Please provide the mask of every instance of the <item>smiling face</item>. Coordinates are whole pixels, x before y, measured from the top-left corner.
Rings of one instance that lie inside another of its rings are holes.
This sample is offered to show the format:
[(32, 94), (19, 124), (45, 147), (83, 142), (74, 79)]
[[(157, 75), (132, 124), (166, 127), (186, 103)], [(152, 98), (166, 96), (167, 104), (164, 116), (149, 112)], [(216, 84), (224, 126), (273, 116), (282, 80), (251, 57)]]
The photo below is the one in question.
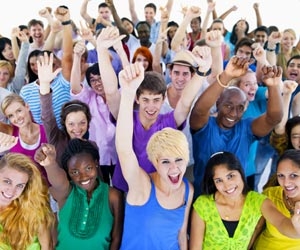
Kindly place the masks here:
[(11, 75), (9, 70), (8, 67), (4, 66), (2, 67), (0, 67), (0, 86), (4, 88), (7, 88), (7, 86), (11, 78)]
[(258, 86), (256, 76), (254, 72), (248, 72), (240, 78), (239, 88), (246, 94), (248, 102), (253, 101), (254, 101), (256, 92), (257, 92)]
[(37, 24), (36, 25), (32, 25), (30, 28), (29, 33), (30, 31), (30, 35), (35, 43), (38, 44), (43, 44), (44, 42), (44, 29), (41, 25)]
[(14, 56), (12, 48), (13, 47), (9, 44), (5, 44), (5, 47), (3, 51), (2, 52), (3, 57), (7, 60), (9, 61), (13, 61), (15, 59)]
[(291, 129), (291, 134), (290, 139), (291, 137), (291, 143), (294, 149), (300, 150), (300, 124), (299, 124), (295, 126)]
[(235, 198), (240, 196), (242, 193), (244, 188), (244, 184), (243, 180), (239, 171), (235, 170), (230, 170), (226, 164), (220, 164), (222, 165), (217, 165), (214, 167), (214, 171), (213, 180), (216, 188), (219, 192), (219, 193), (225, 197), (231, 198)]
[(277, 179), (279, 184), (283, 189), (286, 196), (290, 198), (293, 198), (293, 200), (300, 200), (300, 169), (298, 165), (293, 161), (289, 159), (284, 159), (278, 164), (277, 169)]
[(234, 89), (229, 89), (225, 92), (224, 92), (220, 98), (217, 103), (218, 113), (217, 118), (217, 122), (220, 127), (224, 129), (229, 129), (233, 127), (237, 122), (239, 122), (242, 117), (245, 110), (247, 100), (245, 94), (240, 90), (238, 88)]
[(29, 177), (27, 173), (21, 172), (14, 169), (6, 166), (1, 169), (0, 170), (0, 207), (7, 207), (12, 201), (16, 199), (21, 195), (24, 190), (29, 179)]
[(174, 64), (173, 67), (170, 72), (170, 76), (172, 84), (173, 87), (179, 92), (183, 91), (183, 90), (188, 82), (190, 81), (192, 77), (192, 73), (191, 72), (190, 67), (182, 65)]
[(136, 101), (139, 106), (139, 117), (142, 124), (154, 123), (156, 120), (160, 112), (164, 99), (162, 94), (154, 94), (150, 92), (145, 90), (140, 95)]
[(162, 180), (174, 189), (180, 188), (179, 187), (182, 181), (182, 179), (186, 170), (187, 163), (183, 158), (179, 157), (173, 157), (169, 156), (171, 157), (159, 157), (157, 161), (156, 168), (156, 169)]
[(97, 178), (98, 174), (97, 169), (98, 165), (97, 161), (93, 159), (92, 155), (87, 153), (80, 153), (73, 156), (68, 160), (67, 167), (68, 169), (68, 173), (74, 183), (83, 189), (87, 191), (89, 195), (91, 195), (93, 191), (97, 186), (98, 185)]
[(104, 98), (105, 98), (105, 93), (103, 83), (100, 75), (98, 75), (90, 74), (90, 84), (91, 88), (95, 91), (96, 94)]
[(88, 121), (86, 115), (83, 111), (79, 111), (75, 112), (70, 112), (66, 117), (65, 124), (67, 132), (71, 139), (76, 138), (82, 139), (88, 129)]
[(149, 62), (147, 58), (141, 54), (138, 54), (135, 61), (137, 62), (141, 62), (145, 70), (146, 72), (149, 66)]
[(32, 122), (31, 116), (30, 114), (30, 110), (27, 104), (25, 106), (21, 103), (17, 101), (13, 101), (10, 105), (8, 105), (4, 112), (5, 116), (9, 119), (10, 123), (15, 126), (20, 128)]
[(292, 80), (298, 82), (296, 83), (300, 84), (300, 58), (298, 59), (295, 58), (290, 61), (288, 66), (287, 67), (286, 71), (287, 77), (288, 80)]

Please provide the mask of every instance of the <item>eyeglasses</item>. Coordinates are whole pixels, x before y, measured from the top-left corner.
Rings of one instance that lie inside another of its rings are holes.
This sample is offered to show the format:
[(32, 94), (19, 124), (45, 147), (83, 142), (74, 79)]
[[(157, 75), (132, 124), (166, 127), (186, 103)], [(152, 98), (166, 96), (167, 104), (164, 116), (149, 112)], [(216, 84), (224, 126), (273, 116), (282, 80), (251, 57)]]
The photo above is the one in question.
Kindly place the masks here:
[(101, 77), (97, 78), (94, 78), (90, 79), (90, 84), (93, 85), (97, 83), (102, 83), (102, 81)]

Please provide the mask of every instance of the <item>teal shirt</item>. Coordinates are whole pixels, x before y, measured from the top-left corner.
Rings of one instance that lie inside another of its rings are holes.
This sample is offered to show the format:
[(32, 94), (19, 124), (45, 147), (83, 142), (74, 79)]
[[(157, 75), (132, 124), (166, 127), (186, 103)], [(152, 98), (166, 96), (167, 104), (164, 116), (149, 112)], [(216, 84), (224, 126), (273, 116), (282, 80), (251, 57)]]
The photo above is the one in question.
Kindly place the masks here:
[[(70, 249), (74, 250), (91, 249), (109, 249), (111, 240), (111, 232), (113, 225), (113, 221), (114, 219), (109, 206), (109, 186), (105, 183), (99, 181), (99, 186), (94, 191), (89, 203), (88, 202), (86, 191), (77, 186), (72, 183), (72, 189), (64, 205), (59, 212), (58, 235), (58, 242), (56, 246), (56, 250), (63, 250)], [(97, 227), (92, 235), (86, 235), (86, 229), (90, 226), (95, 224), (96, 223)], [(76, 230), (74, 234), (72, 228)], [(97, 207), (97, 210), (92, 209)]]

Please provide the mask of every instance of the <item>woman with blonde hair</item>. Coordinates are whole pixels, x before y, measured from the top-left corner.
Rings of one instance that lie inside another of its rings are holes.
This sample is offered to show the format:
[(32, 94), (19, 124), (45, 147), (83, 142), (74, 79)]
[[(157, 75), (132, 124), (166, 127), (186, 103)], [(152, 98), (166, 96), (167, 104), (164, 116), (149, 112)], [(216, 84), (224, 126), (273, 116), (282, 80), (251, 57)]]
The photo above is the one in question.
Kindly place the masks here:
[[(5, 152), (6, 151), (21, 153), (33, 159), (36, 149), (38, 149), (42, 143), (47, 143), (46, 133), (43, 126), (34, 122), (31, 115), (30, 109), (27, 103), (18, 95), (14, 93), (11, 93), (4, 98), (1, 104), (1, 110), (9, 122), (9, 124), (0, 122), (0, 144), (6, 144)], [(38, 165), (41, 172), (46, 181), (48, 182), (46, 172), (43, 167)]]
[(289, 28), (283, 31), (280, 46), (280, 51), (277, 56), (277, 65), (282, 67), (283, 69), (283, 78), (286, 79), (287, 77), (286, 71), (287, 69), (287, 63), (291, 57), (300, 54), (300, 40), (298, 41), (296, 45), (295, 44), (297, 37), (296, 38), (296, 33), (293, 29)]
[(1, 193), (0, 198), (0, 249), (12, 249), (17, 250), (22, 249), (52, 249), (51, 232), (54, 221), (54, 217), (50, 207), (48, 189), (43, 182), (39, 171), (31, 159), (22, 154), (16, 153), (7, 153), (0, 159), (0, 189)]

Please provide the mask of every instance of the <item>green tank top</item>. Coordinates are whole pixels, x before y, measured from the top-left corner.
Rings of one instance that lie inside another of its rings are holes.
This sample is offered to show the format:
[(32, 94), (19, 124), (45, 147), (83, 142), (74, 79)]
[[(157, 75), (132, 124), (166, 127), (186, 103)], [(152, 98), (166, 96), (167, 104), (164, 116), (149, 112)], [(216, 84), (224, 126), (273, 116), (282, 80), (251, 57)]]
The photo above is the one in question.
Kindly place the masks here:
[(58, 235), (58, 241), (56, 246), (56, 250), (77, 249), (84, 250), (88, 246), (89, 249), (109, 249), (111, 240), (111, 236), (110, 236), (113, 225), (113, 221), (114, 219), (109, 206), (109, 187), (106, 183), (99, 181), (99, 186), (94, 191), (89, 203), (88, 203), (86, 191), (77, 186), (72, 183), (72, 190), (67, 199), (64, 205), (59, 212)]

